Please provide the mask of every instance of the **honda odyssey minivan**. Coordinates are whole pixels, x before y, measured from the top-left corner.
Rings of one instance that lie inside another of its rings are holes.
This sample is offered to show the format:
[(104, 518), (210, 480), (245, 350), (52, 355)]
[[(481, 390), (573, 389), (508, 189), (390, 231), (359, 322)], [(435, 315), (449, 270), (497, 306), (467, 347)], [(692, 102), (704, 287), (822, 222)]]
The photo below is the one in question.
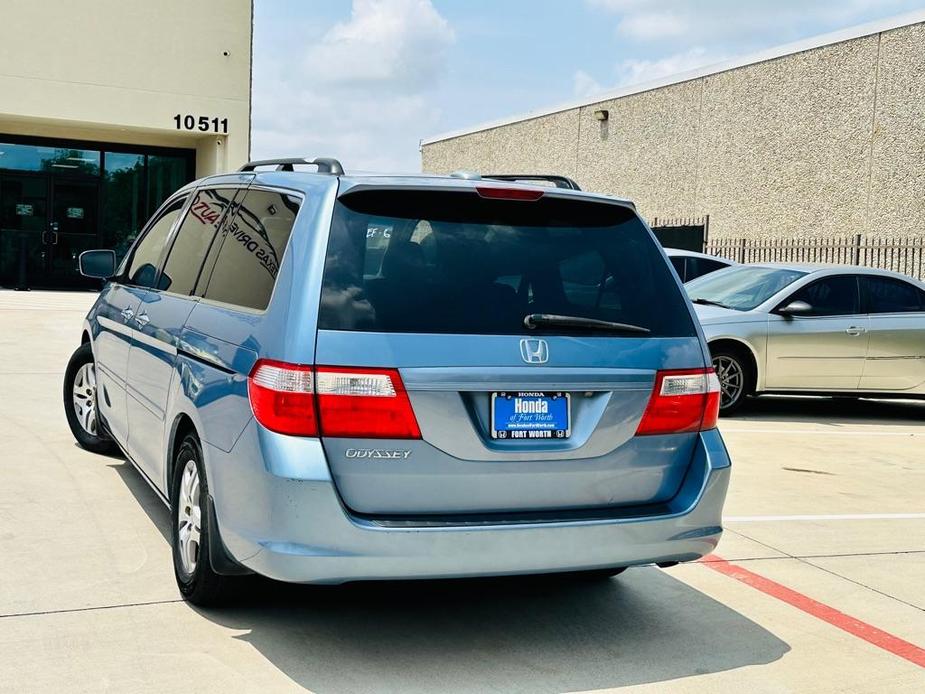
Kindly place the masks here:
[(241, 574), (256, 573), (284, 581), (311, 583), (566, 572), (610, 576), (630, 566), (692, 561), (715, 549), (731, 464), (716, 425), (720, 389), (691, 306), (659, 245), (630, 202), (574, 190), (468, 176), (347, 176), (336, 159), (254, 161), (233, 174), (213, 176), (187, 185), (163, 203), (117, 268), (112, 251), (86, 251), (79, 260), (83, 274), (106, 279), (66, 371), (63, 402), (74, 437), (88, 451), (121, 451), (170, 509), (175, 574), (182, 595), (196, 604), (213, 604), (229, 594)]

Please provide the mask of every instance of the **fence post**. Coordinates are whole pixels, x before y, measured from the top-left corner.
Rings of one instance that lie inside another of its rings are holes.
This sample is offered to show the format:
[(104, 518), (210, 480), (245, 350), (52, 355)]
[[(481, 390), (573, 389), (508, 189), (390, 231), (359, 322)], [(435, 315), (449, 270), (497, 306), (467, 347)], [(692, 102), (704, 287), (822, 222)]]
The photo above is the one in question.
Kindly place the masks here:
[(860, 252), (862, 236), (860, 233), (855, 235), (855, 239), (854, 260), (853, 265), (860, 265)]
[(745, 262), (745, 258), (746, 244), (747, 242), (745, 238), (740, 239), (739, 260), (740, 264)]

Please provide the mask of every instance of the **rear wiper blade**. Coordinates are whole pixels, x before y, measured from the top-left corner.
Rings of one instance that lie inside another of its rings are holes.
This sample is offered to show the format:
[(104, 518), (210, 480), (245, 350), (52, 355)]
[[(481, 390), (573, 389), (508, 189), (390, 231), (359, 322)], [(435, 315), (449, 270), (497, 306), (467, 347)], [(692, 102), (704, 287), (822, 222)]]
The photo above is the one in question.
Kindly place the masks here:
[(700, 297), (692, 299), (692, 303), (703, 305), (717, 306), (723, 308), (730, 309), (731, 307), (726, 304), (719, 302)]
[(526, 328), (533, 329), (546, 326), (567, 327), (618, 332), (646, 334), (651, 333), (650, 329), (640, 326), (629, 324), (575, 316), (533, 313), (525, 316), (523, 323)]

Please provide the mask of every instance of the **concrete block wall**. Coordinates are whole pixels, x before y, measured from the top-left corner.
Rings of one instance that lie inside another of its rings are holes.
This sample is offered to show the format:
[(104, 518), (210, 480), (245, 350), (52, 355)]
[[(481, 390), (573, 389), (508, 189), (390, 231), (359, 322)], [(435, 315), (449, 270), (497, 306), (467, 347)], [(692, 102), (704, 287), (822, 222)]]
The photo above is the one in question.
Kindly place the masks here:
[[(633, 198), (645, 218), (698, 217), (709, 213), (711, 238), (802, 238), (865, 235), (887, 237), (925, 236), (925, 24), (913, 24), (638, 93), (426, 144), (421, 154), (424, 171), (443, 173), (462, 168), (495, 173), (563, 173), (575, 178), (585, 189)], [(604, 126), (593, 115), (599, 108), (610, 111)]]

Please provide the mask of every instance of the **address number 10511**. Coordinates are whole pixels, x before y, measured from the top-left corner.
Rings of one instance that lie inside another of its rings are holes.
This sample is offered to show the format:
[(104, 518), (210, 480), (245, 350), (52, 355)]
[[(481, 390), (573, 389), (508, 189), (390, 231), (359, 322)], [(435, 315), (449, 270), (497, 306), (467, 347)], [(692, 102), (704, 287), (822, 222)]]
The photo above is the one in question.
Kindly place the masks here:
[(180, 130), (208, 132), (227, 134), (228, 130), (228, 119), (216, 117), (176, 114), (174, 118), (176, 129)]

